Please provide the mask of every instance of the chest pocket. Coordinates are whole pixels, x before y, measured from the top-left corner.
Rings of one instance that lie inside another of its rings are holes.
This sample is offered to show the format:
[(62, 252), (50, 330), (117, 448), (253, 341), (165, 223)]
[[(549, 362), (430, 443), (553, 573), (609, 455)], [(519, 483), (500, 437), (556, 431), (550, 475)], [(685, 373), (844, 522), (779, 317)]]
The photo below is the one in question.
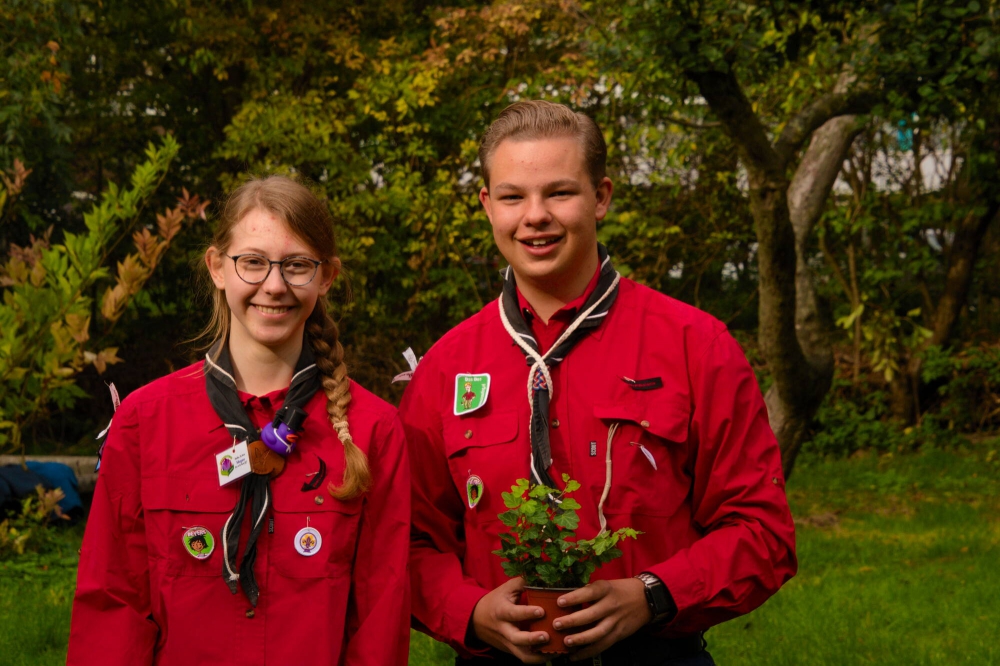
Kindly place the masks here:
[[(330, 495), (325, 480), (317, 489), (305, 492), (301, 490), (301, 475), (283, 475), (271, 481), (273, 504), (273, 534), (267, 535), (270, 540), (270, 556), (272, 564), (280, 575), (287, 578), (321, 578), (349, 575), (352, 569), (364, 497), (341, 502)], [(322, 539), (319, 550), (310, 556), (301, 555), (296, 548), (296, 539), (299, 532), (306, 527), (316, 528)]]
[[(490, 413), (484, 416), (459, 418), (444, 424), (443, 429), (444, 448), (455, 487), (465, 505), (468, 516), (487, 521), (496, 520), (497, 514), (504, 510), (501, 493), (510, 489), (516, 479), (527, 476), (529, 448), (518, 448), (519, 416), (515, 410)], [(483, 482), (483, 494), (475, 508), (468, 509), (466, 485), (470, 475), (479, 476)]]
[[(173, 576), (221, 576), (223, 554), (219, 534), (226, 519), (233, 510), (239, 495), (238, 483), (235, 488), (221, 487), (211, 481), (181, 477), (154, 476), (142, 478), (141, 496), (146, 526), (147, 546), (150, 558), (164, 561), (166, 574)], [(199, 560), (188, 551), (184, 543), (184, 533), (192, 527), (205, 527), (211, 535), (212, 547), (210, 556)]]
[(691, 484), (688, 440), (689, 436), (690, 406), (684, 398), (669, 396), (637, 396), (631, 392), (623, 400), (593, 406), (593, 415), (603, 424), (604, 434), (599, 440), (598, 457), (602, 461), (606, 455), (607, 430), (614, 422), (619, 424), (612, 443), (612, 486), (605, 508), (605, 513), (636, 514), (662, 516), (673, 515), (679, 503), (684, 502)]

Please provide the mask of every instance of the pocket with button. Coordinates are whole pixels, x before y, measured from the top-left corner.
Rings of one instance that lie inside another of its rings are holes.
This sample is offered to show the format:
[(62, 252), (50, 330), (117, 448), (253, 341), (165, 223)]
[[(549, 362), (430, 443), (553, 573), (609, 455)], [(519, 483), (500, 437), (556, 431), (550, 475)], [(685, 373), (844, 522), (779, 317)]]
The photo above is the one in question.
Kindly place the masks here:
[[(234, 508), (239, 492), (237, 488), (221, 487), (209, 480), (167, 476), (151, 476), (142, 478), (141, 496), (145, 519), (150, 558), (165, 560), (165, 574), (173, 576), (219, 576), (222, 565), (222, 546), (218, 539), (223, 523)], [(211, 533), (214, 544), (211, 555), (199, 560), (189, 552), (184, 543), (185, 532), (195, 527), (204, 527)]]
[[(279, 575), (288, 578), (321, 578), (348, 575), (352, 569), (363, 499), (359, 497), (348, 501), (341, 501), (329, 495), (324, 483), (320, 488), (303, 492), (298, 479), (290, 475), (288, 479), (279, 477), (272, 482), (274, 532), (270, 536), (269, 556), (271, 563)], [(317, 552), (307, 557), (296, 550), (296, 537), (306, 526), (315, 529), (321, 536), (321, 544)]]
[(690, 406), (686, 399), (680, 396), (640, 395), (630, 391), (619, 400), (595, 405), (592, 414), (604, 430), (590, 438), (597, 439), (597, 458), (603, 461), (606, 454), (607, 430), (614, 422), (619, 424), (612, 443), (613, 484), (604, 508), (605, 513), (640, 514), (658, 516), (671, 516), (687, 494), (690, 484), (686, 469), (687, 465)]
[(450, 470), (457, 492), (466, 502), (466, 484), (471, 475), (478, 475), (483, 480), (483, 494), (475, 509), (466, 509), (488, 521), (494, 520), (503, 507), (501, 493), (508, 490), (516, 479), (527, 475), (529, 450), (526, 446), (523, 451), (517, 448), (519, 425), (517, 411), (509, 410), (457, 418), (445, 423), (443, 429), (443, 440)]

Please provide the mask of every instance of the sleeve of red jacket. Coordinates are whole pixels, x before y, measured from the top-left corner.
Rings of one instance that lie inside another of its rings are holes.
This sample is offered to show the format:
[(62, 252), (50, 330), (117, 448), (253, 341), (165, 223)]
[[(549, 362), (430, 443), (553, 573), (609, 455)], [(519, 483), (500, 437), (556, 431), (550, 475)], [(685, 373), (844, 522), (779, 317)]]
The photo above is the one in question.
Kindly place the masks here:
[(368, 455), (373, 484), (366, 497), (366, 503), (358, 536), (344, 662), (345, 666), (383, 666), (387, 664), (405, 664), (408, 660), (410, 603), (408, 561), (408, 542), (410, 515), (410, 476), (404, 431), (398, 417), (393, 415), (376, 423)]
[(468, 656), (477, 652), (466, 647), (465, 639), (469, 621), (476, 604), (488, 591), (463, 574), (462, 559), (466, 553), (463, 523), (464, 508), (462, 499), (454, 487), (448, 467), (437, 400), (444, 389), (435, 383), (433, 374), (426, 366), (420, 365), (400, 404), (400, 413), (405, 429), (411, 459), (413, 508), (412, 512), (411, 553), (412, 611), (415, 627), (439, 641), (447, 643), (463, 655)]
[(678, 614), (668, 627), (671, 632), (694, 632), (756, 609), (796, 572), (794, 529), (786, 498), (779, 449), (769, 425), (766, 409), (757, 382), (741, 348), (726, 331), (713, 340), (691, 372), (693, 408), (690, 435), (697, 443), (692, 498), (694, 520), (705, 535), (691, 546), (648, 570), (663, 580), (678, 607)]
[(126, 399), (116, 413), (104, 447), (101, 467), (81, 550), (76, 591), (73, 605), (67, 664), (71, 666), (132, 666), (151, 663), (159, 630), (151, 615), (147, 552), (143, 511), (140, 499), (141, 485), (138, 418), (134, 404)]

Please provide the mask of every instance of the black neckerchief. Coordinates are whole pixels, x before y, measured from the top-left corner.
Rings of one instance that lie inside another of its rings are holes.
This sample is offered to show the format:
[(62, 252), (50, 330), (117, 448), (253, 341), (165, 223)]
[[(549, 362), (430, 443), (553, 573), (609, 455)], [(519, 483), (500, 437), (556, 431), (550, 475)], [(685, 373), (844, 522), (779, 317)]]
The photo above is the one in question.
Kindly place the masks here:
[(505, 328), (527, 358), (531, 380), (528, 391), (531, 407), (530, 434), (531, 448), (531, 475), (533, 483), (557, 488), (548, 472), (552, 462), (549, 434), (549, 405), (553, 388), (549, 369), (561, 362), (577, 343), (602, 323), (617, 296), (620, 277), (611, 262), (607, 250), (602, 244), (597, 244), (600, 272), (596, 288), (587, 299), (576, 318), (544, 355), (540, 353), (538, 344), (520, 310), (514, 274), (509, 265), (504, 272), (503, 291), (499, 301), (500, 316)]
[[(237, 586), (240, 582), (251, 606), (256, 606), (259, 594), (253, 571), (256, 554), (256, 544), (270, 506), (269, 475), (252, 473), (242, 479), (241, 493), (233, 512), (224, 525), (220, 537), (224, 549), (223, 577), (233, 594), (237, 594)], [(249, 418), (238, 395), (230, 357), (224, 340), (219, 340), (209, 351), (205, 359), (206, 390), (211, 404), (234, 439), (250, 442), (260, 439), (260, 431)], [(276, 425), (292, 407), (304, 408), (306, 404), (321, 387), (321, 376), (308, 341), (304, 339), (300, 355), (282, 407), (274, 416)], [(235, 570), (242, 521), (249, 503), (254, 517), (238, 574)]]

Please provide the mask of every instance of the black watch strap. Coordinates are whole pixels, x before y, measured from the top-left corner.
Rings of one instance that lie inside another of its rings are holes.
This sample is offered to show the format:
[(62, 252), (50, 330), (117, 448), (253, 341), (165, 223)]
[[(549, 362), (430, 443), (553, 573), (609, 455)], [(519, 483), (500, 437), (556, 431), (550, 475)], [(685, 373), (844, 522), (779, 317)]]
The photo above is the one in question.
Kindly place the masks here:
[(648, 572), (642, 572), (634, 577), (644, 582), (646, 599), (653, 616), (652, 623), (667, 622), (673, 619), (677, 612), (677, 607), (668, 589), (658, 577)]

